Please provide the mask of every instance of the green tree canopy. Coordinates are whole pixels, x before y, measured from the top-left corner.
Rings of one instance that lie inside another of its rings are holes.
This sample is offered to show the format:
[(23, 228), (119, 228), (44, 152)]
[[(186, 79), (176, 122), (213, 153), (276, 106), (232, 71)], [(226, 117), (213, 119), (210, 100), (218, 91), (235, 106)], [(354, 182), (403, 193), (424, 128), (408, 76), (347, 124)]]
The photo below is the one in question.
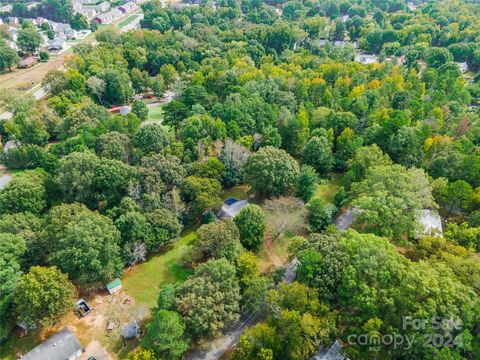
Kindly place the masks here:
[(262, 209), (258, 205), (252, 204), (248, 204), (240, 210), (239, 214), (233, 219), (238, 228), (240, 235), (240, 240), (242, 244), (247, 250), (258, 251), (263, 242), (264, 234), (266, 228), (265, 217)]
[(110, 219), (95, 212), (82, 208), (73, 207), (69, 209), (65, 207), (61, 209), (54, 209), (50, 215), (59, 212), (65, 221), (63, 224), (58, 222), (62, 219), (53, 219), (48, 226), (50, 231), (61, 225), (55, 235), (56, 241), (53, 245), (53, 251), (49, 258), (50, 263), (56, 266), (68, 275), (72, 279), (82, 285), (102, 287), (107, 282), (122, 272), (122, 264), (119, 247), (120, 235)]
[(189, 341), (185, 334), (185, 323), (179, 314), (173, 311), (163, 310), (159, 310), (154, 316), (152, 320), (147, 325), (147, 334), (142, 340), (142, 344), (145, 348), (153, 350), (158, 357), (168, 360), (180, 359), (189, 347)]
[(299, 171), (298, 162), (294, 159), (283, 150), (268, 146), (261, 149), (249, 157), (244, 167), (245, 181), (250, 185), (252, 189), (262, 197), (286, 195), (292, 192), (295, 187)]
[(54, 267), (35, 267), (30, 268), (29, 272), (21, 277), (16, 288), (14, 298), (14, 303), (15, 311), (20, 320), (28, 324), (35, 324), (39, 323), (43, 326), (49, 326), (56, 322), (62, 316), (73, 308), (76, 291), (74, 287), (64, 274)]
[(41, 213), (45, 208), (47, 204), (47, 196), (45, 186), (46, 177), (42, 172), (36, 171), (26, 171), (23, 173), (15, 175), (12, 180), (4, 189), (0, 190), (0, 213), (4, 214), (22, 212), (30, 212), (36, 214)]
[(206, 263), (199, 266), (195, 271), (194, 275), (177, 288), (177, 300), (176, 304), (178, 312), (184, 317), (189, 331), (195, 337), (207, 337), (218, 336), (221, 331), (239, 319), (239, 307), (240, 295), (238, 281), (235, 275), (235, 267), (225, 259), (211, 260)]

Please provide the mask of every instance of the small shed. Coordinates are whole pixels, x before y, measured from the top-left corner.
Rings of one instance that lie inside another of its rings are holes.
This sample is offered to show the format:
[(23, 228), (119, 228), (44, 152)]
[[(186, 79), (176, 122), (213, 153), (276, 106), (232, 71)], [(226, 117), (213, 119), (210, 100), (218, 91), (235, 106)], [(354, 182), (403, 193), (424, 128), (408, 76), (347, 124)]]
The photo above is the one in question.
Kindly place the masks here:
[(110, 294), (114, 294), (121, 290), (122, 288), (122, 283), (120, 279), (119, 278), (115, 278), (115, 279), (106, 285), (106, 287), (108, 291)]
[(66, 327), (52, 336), (23, 356), (21, 360), (74, 360), (79, 358), (83, 352), (83, 348), (79, 341), (73, 333)]
[(93, 310), (86, 302), (83, 298), (76, 302), (76, 312), (79, 317), (85, 317), (89, 315)]

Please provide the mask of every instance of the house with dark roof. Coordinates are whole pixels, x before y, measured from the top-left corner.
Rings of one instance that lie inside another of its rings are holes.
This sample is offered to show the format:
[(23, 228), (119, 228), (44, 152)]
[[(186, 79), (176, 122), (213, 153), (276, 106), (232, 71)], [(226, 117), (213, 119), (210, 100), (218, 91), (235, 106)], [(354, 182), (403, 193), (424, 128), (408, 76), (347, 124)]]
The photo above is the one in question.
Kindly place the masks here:
[(235, 198), (231, 197), (223, 201), (223, 203), (222, 207), (220, 211), (217, 215), (217, 217), (221, 219), (224, 218), (234, 218), (239, 213), (242, 208), (248, 204), (248, 200), (238, 200)]
[(23, 356), (21, 360), (77, 360), (82, 354), (83, 348), (76, 336), (66, 327), (52, 336)]

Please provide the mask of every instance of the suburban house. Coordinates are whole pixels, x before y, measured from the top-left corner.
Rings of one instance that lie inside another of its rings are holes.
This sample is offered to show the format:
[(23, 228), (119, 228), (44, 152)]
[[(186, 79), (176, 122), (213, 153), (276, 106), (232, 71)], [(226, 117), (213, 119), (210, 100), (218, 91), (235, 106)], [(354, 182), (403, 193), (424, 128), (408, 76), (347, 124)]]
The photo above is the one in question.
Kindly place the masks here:
[(61, 37), (60, 37), (49, 40), (48, 39), (47, 47), (49, 51), (59, 51), (64, 49), (68, 46), (67, 45), (65, 38)]
[(83, 348), (79, 341), (69, 329), (66, 327), (49, 338), (22, 357), (22, 360), (74, 360), (79, 358), (82, 354)]
[(130, 1), (118, 7), (118, 9), (124, 13), (128, 13), (136, 9), (137, 8), (137, 4), (135, 2), (131, 1)]
[(94, 20), (101, 24), (110, 24), (110, 23), (123, 15), (123, 12), (117, 9), (112, 9), (111, 11), (98, 15), (94, 18)]
[(106, 287), (107, 291), (111, 294), (115, 294), (116, 293), (122, 289), (122, 283), (120, 279), (119, 278), (115, 278), (115, 279), (106, 285)]
[(359, 53), (355, 55), (355, 61), (365, 65), (370, 64), (378, 63), (378, 59), (376, 55), (370, 54), (365, 54)]
[(217, 215), (217, 217), (221, 219), (224, 218), (234, 218), (239, 213), (242, 208), (248, 204), (248, 200), (238, 200), (235, 198), (231, 197), (223, 201), (223, 203), (222, 207), (220, 211)]
[(77, 35), (75, 30), (73, 30), (69, 24), (63, 23), (59, 23), (52, 21), (48, 21), (48, 23), (50, 27), (55, 33), (57, 37), (64, 37), (68, 40), (72, 40), (76, 39)]
[(93, 9), (99, 13), (107, 12), (110, 8), (110, 3), (106, 1), (105, 1), (98, 4), (94, 4), (90, 5), (91, 4), (86, 4), (82, 5), (82, 8), (85, 9)]

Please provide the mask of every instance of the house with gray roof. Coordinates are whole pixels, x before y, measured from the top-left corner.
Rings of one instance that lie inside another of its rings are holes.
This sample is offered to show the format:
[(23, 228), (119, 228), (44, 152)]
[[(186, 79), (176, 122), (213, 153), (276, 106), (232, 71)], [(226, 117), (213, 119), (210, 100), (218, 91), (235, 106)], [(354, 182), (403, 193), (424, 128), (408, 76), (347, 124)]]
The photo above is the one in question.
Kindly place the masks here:
[(66, 327), (59, 332), (55, 334), (33, 349), (22, 357), (22, 360), (77, 360), (82, 354), (83, 348), (76, 336)]

